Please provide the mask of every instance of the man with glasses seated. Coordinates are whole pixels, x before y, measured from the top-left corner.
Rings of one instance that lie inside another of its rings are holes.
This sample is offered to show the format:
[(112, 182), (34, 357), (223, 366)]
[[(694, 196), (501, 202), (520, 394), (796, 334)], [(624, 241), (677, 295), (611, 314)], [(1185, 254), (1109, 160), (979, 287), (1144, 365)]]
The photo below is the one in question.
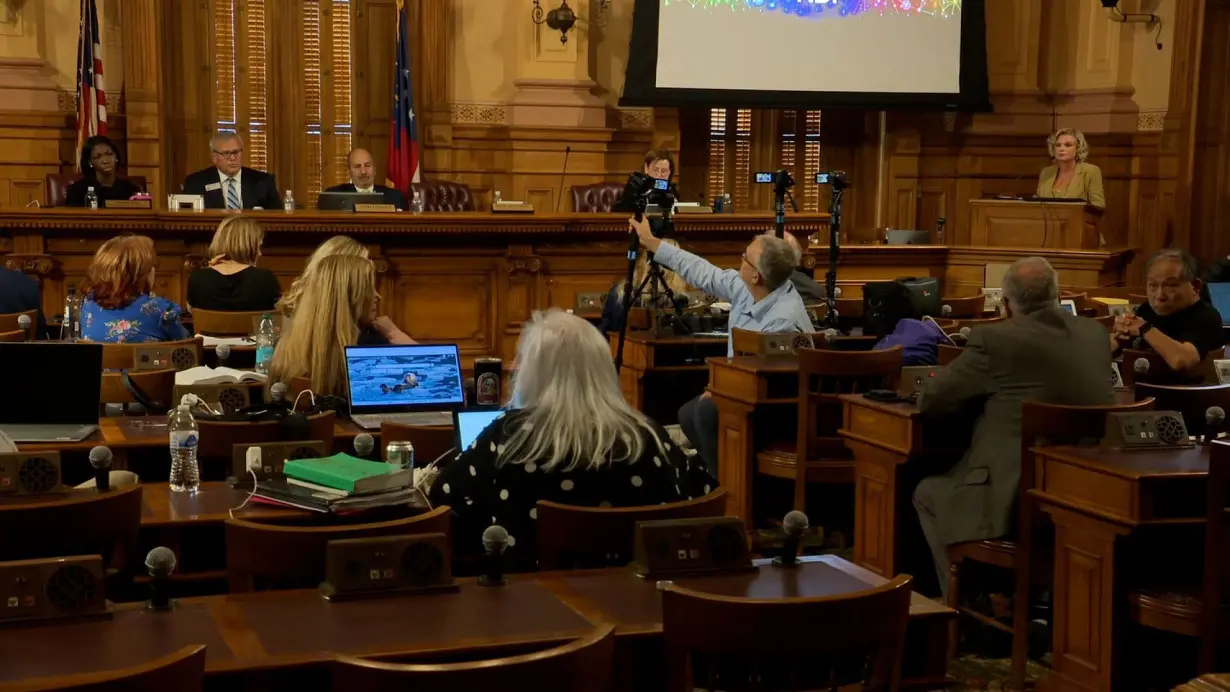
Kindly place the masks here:
[(230, 210), (253, 209), (279, 210), (282, 204), (275, 179), (273, 175), (243, 166), (244, 142), (237, 133), (219, 132), (210, 140), (211, 156), (214, 166), (191, 174), (184, 181), (182, 193), (203, 196), (205, 208)]

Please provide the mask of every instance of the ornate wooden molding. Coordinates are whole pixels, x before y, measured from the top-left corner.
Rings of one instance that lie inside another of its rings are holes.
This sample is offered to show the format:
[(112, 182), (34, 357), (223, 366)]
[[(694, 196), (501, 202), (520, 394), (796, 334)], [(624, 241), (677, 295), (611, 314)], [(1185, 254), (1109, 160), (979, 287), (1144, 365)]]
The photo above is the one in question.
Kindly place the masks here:
[(506, 271), (510, 274), (521, 272), (533, 274), (538, 274), (542, 268), (542, 263), (539, 257), (526, 256), (506, 257)]
[(4, 257), (4, 267), (13, 271), (18, 271), (42, 279), (50, 275), (56, 269), (56, 263), (50, 255), (32, 255), (12, 254)]

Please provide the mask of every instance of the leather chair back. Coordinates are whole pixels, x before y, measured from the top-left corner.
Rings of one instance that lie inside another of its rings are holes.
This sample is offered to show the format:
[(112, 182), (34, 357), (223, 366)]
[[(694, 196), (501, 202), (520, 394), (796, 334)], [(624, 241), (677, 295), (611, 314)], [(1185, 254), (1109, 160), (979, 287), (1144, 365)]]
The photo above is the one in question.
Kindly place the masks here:
[(612, 207), (622, 198), (624, 184), (604, 181), (589, 185), (575, 186), (571, 187), (574, 211), (581, 213), (607, 213), (612, 211)]
[[(76, 172), (64, 174), (48, 174), (46, 181), (46, 194), (45, 205), (51, 207), (62, 206), (66, 205), (67, 190), (72, 184), (81, 178), (80, 174)], [(118, 176), (131, 182), (142, 190), (147, 190), (145, 176)]]
[(470, 187), (466, 184), (447, 181), (431, 181), (420, 183), (412, 183), (410, 187), (411, 200), (415, 192), (419, 192), (423, 198), (425, 212), (448, 212), (475, 211), (475, 204)]

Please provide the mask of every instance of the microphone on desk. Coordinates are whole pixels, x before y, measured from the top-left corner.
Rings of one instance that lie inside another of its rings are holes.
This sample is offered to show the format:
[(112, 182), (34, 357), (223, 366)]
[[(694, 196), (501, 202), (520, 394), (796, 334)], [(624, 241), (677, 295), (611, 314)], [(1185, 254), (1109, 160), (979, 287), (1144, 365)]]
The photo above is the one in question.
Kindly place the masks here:
[(823, 333), (826, 340), (830, 342), (835, 340), (839, 336), (839, 332), (833, 328), (827, 328)]
[(958, 332), (960, 336), (967, 340), (971, 333), (971, 327), (961, 327)]
[(145, 611), (167, 611), (175, 608), (176, 602), (169, 597), (169, 578), (176, 566), (177, 562), (175, 554), (171, 549), (160, 546), (151, 550), (147, 555), (145, 565), (151, 579), (149, 597), (145, 605)]
[(357, 457), (364, 459), (368, 459), (375, 445), (374, 437), (368, 433), (359, 433), (354, 440), (354, 449)]
[(774, 559), (773, 564), (780, 567), (794, 567), (798, 565), (798, 555), (803, 534), (809, 527), (809, 518), (802, 512), (795, 510), (786, 514), (783, 520), (783, 529), (785, 533), (785, 538), (782, 555)]
[(23, 314), (17, 318), (17, 324), (20, 330), (22, 330), (25, 334), (24, 341), (30, 341), (29, 337), (29, 333), (32, 322), (31, 318), (27, 315)]
[(270, 400), (272, 404), (279, 408), (287, 408), (286, 395), (289, 387), (284, 383), (280, 382), (275, 382), (270, 388)]
[(89, 463), (93, 467), (94, 471), (95, 484), (99, 492), (106, 492), (110, 490), (109, 481), (109, 475), (113, 457), (112, 451), (106, 446), (99, 445), (92, 448), (89, 454)]
[(504, 576), (504, 560), (503, 555), (510, 541), (510, 537), (506, 529), (498, 525), (493, 525), (485, 529), (482, 535), (482, 542), (485, 554), (484, 565), (484, 572), (478, 579), (478, 584), (482, 586), (502, 586), (506, 584)]
[(1211, 440), (1216, 439), (1219, 430), (1226, 418), (1226, 412), (1221, 406), (1211, 406), (1206, 410), (1205, 417), (1206, 429), (1203, 443), (1207, 444)]
[(839, 287), (835, 287), (834, 290), (834, 298), (838, 298), (842, 297), (842, 293), (843, 293), (842, 289)]
[(229, 345), (225, 344), (221, 344), (216, 347), (217, 362), (220, 367), (225, 366), (229, 357), (231, 349)]
[(952, 306), (945, 304), (941, 308), (941, 316), (947, 317), (947, 316), (951, 315), (952, 311)]
[(1144, 374), (1148, 373), (1150, 366), (1148, 359), (1142, 357), (1136, 359), (1133, 364), (1134, 372), (1137, 374)]

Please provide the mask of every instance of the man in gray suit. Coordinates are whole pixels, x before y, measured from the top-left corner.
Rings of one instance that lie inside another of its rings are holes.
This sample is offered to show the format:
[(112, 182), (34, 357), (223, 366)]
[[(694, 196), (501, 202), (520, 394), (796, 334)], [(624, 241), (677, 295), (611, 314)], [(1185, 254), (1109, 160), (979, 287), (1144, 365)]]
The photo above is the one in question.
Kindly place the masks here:
[(1003, 279), (1003, 296), (1009, 319), (972, 330), (963, 353), (921, 393), (918, 404), (923, 415), (957, 413), (975, 405), (982, 410), (974, 426), (971, 448), (949, 472), (922, 480), (913, 496), (924, 534), (933, 554), (941, 587), (946, 596), (949, 566), (946, 547), (957, 543), (1001, 537), (1011, 532), (1014, 505), (1019, 484), (1022, 404), (1026, 400), (1065, 405), (1104, 405), (1112, 403), (1111, 360), (1106, 329), (1093, 320), (1067, 314), (1058, 304), (1057, 273), (1043, 257), (1030, 257), (1014, 262)]

